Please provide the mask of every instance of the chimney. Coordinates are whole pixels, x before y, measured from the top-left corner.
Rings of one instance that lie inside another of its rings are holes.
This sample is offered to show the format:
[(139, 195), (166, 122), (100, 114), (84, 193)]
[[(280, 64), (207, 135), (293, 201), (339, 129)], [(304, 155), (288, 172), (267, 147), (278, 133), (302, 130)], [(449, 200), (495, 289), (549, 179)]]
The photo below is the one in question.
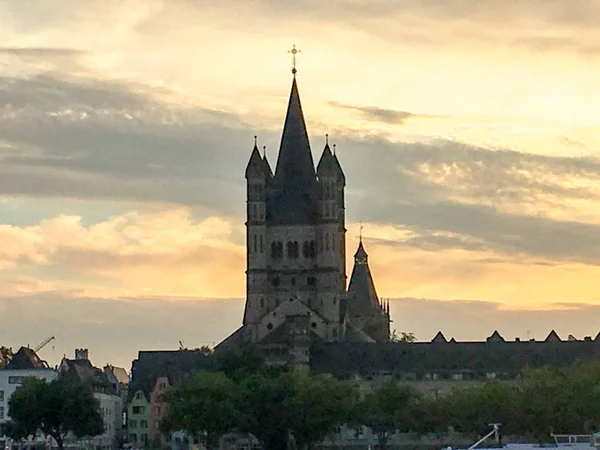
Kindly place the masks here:
[(87, 360), (89, 359), (88, 355), (89, 357), (88, 349), (76, 349), (75, 352), (75, 360)]

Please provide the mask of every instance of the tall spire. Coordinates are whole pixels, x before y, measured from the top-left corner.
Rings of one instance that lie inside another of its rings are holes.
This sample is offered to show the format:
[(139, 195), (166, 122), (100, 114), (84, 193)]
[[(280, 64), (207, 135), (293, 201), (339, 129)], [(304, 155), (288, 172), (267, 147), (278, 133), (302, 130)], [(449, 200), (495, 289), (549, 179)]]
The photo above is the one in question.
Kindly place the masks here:
[(316, 207), (314, 201), (316, 177), (313, 159), (300, 100), (296, 78), (293, 79), (275, 172), (275, 188), (277, 192), (273, 200), (271, 215), (274, 222), (289, 224), (311, 223), (316, 216)]

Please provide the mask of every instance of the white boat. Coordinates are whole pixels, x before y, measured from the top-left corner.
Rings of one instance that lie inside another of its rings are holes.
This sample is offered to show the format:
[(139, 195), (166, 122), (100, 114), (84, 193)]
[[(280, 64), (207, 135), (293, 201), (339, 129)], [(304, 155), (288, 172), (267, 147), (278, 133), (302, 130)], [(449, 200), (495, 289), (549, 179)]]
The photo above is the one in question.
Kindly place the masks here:
[[(550, 434), (554, 440), (553, 444), (542, 445), (531, 443), (512, 443), (506, 444), (500, 447), (500, 423), (489, 424), (493, 428), (489, 433), (467, 448), (466, 450), (500, 450), (531, 450), (543, 448), (558, 448), (567, 450), (581, 450), (600, 449), (600, 432), (589, 434)], [(480, 446), (489, 439), (494, 439), (497, 446), (489, 447)], [(442, 450), (453, 450), (451, 446)]]

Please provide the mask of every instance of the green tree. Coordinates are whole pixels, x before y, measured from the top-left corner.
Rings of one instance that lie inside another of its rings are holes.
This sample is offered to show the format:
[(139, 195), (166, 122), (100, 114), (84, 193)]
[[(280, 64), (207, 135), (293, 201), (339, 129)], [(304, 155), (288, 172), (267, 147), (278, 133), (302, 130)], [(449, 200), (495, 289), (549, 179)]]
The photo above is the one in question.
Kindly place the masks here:
[(161, 431), (166, 432), (180, 430), (184, 430), (191, 435), (198, 437), (204, 444), (208, 450), (218, 449), (219, 439), (222, 435), (230, 431), (235, 427), (238, 416), (236, 401), (236, 393), (237, 387), (234, 382), (222, 373), (198, 372), (192, 376), (176, 388), (167, 392), (165, 399), (169, 405), (166, 416), (161, 423)]
[(227, 351), (216, 355), (217, 359), (216, 370), (223, 373), (230, 378), (237, 382), (242, 380), (252, 374), (263, 372), (267, 370), (264, 356), (253, 346), (249, 344), (238, 349)]
[(3, 346), (0, 346), (0, 368), (4, 367), (10, 360), (12, 358), (13, 354), (12, 348), (7, 347)]
[(406, 385), (400, 384), (393, 380), (389, 380), (374, 385), (371, 391), (366, 394), (362, 402), (358, 404), (360, 420), (362, 424), (370, 427), (377, 436), (380, 450), (386, 449), (388, 441), (398, 428), (404, 431), (415, 428), (415, 409), (420, 397), (414, 389)]
[(11, 422), (8, 428), (11, 438), (19, 440), (40, 432), (54, 439), (59, 449), (63, 448), (64, 439), (70, 431), (78, 438), (95, 436), (103, 433), (104, 429), (103, 419), (100, 413), (100, 406), (89, 387), (77, 380), (61, 377), (48, 383), (44, 380), (33, 378), (27, 378), (11, 397), (9, 403)]
[(412, 343), (416, 342), (417, 339), (414, 333), (410, 332), (400, 332), (400, 334), (397, 330), (393, 330), (390, 337), (390, 341), (393, 342), (399, 342)]
[(287, 448), (289, 439), (292, 412), (283, 407), (287, 399), (294, 395), (296, 386), (294, 378), (280, 374), (276, 375), (262, 372), (249, 375), (240, 382), (238, 393), (238, 406), (240, 414), (239, 421), (239, 430), (253, 434), (261, 443), (263, 450), (282, 450)]
[(348, 420), (353, 407), (358, 400), (358, 393), (354, 386), (339, 381), (331, 376), (321, 375), (312, 375), (304, 373), (293, 373), (284, 376), (292, 378), (290, 383), (293, 387), (293, 394), (284, 400), (283, 407), (288, 412), (290, 419), (289, 423), (290, 431), (294, 438), (298, 449), (303, 450), (312, 448), (313, 444), (320, 442), (331, 432), (334, 426), (339, 425)]

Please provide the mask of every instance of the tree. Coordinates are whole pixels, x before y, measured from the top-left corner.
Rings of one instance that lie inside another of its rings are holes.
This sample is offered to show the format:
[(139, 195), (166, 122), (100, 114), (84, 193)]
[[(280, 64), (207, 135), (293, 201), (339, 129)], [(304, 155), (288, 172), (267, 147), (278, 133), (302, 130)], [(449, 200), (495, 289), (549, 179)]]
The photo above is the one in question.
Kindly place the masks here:
[(410, 332), (402, 332), (398, 333), (397, 330), (393, 330), (390, 337), (390, 341), (393, 342), (399, 342), (412, 343), (416, 342), (417, 339), (414, 333)]
[(23, 383), (10, 398), (9, 405), (11, 420), (8, 430), (10, 437), (16, 440), (24, 439), (39, 432), (54, 439), (59, 449), (63, 449), (64, 439), (70, 431), (78, 438), (95, 436), (104, 433), (104, 426), (99, 403), (94, 397), (90, 388), (78, 380), (62, 377), (48, 383), (44, 380), (33, 378), (26, 378)]
[(188, 379), (178, 387), (168, 392), (165, 398), (169, 405), (166, 416), (161, 423), (161, 431), (166, 432), (180, 430), (184, 430), (188, 433), (197, 437), (202, 441), (208, 450), (218, 449), (219, 439), (222, 435), (230, 431), (235, 427), (238, 416), (237, 407), (235, 403), (236, 397), (236, 386), (234, 382), (222, 373), (198, 372)]
[(371, 428), (378, 438), (380, 449), (385, 449), (390, 438), (398, 428), (404, 431), (413, 429), (415, 420), (415, 407), (418, 402), (420, 397), (414, 389), (406, 385), (400, 384), (392, 380), (388, 380), (375, 385), (371, 391), (366, 394), (362, 402), (358, 404), (360, 420), (362, 424)]
[(227, 351), (221, 354), (217, 354), (217, 360), (216, 369), (235, 381), (240, 381), (252, 374), (266, 371), (266, 365), (264, 356), (252, 345), (248, 344), (238, 349)]
[(262, 373), (253, 373), (240, 381), (237, 404), (241, 415), (238, 422), (239, 430), (253, 434), (260, 441), (263, 450), (281, 450), (286, 449), (288, 444), (291, 419), (292, 412), (283, 407), (287, 399), (294, 395), (296, 387), (293, 377), (276, 374)]
[(312, 375), (304, 373), (291, 373), (284, 376), (292, 378), (291, 383), (294, 387), (292, 395), (285, 399), (283, 405), (290, 417), (289, 426), (299, 450), (311, 449), (314, 444), (321, 441), (330, 433), (334, 426), (344, 423), (348, 418), (354, 405), (358, 400), (358, 393), (354, 386), (339, 381), (331, 376), (321, 375)]
[(10, 360), (12, 358), (13, 354), (12, 348), (7, 347), (3, 346), (0, 346), (0, 368), (4, 367)]

